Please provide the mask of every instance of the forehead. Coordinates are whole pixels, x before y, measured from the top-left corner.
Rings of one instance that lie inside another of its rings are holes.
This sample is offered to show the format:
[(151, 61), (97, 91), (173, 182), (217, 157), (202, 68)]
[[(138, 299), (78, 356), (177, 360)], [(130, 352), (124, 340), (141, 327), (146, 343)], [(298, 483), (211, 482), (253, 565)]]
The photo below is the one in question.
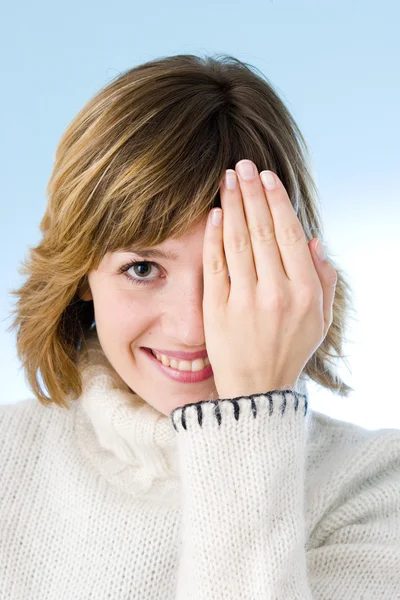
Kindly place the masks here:
[(190, 231), (190, 232), (179, 238), (169, 238), (157, 246), (144, 248), (134, 244), (125, 249), (126, 251), (135, 253), (145, 258), (156, 258), (171, 261), (177, 261), (180, 257), (184, 258), (186, 253), (192, 248), (202, 247), (203, 244), (206, 221), (194, 226)]
[(155, 258), (167, 260), (176, 260), (179, 258), (179, 254), (176, 252), (168, 250), (164, 250), (160, 248), (155, 248), (143, 249), (133, 246), (129, 248), (128, 247), (127, 251), (132, 252), (141, 256), (145, 258)]

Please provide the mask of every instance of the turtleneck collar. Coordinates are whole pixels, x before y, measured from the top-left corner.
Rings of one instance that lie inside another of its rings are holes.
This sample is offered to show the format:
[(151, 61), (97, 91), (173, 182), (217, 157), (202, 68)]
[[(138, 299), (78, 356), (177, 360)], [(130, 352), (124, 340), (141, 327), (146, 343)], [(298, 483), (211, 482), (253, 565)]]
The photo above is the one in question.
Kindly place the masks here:
[[(129, 388), (109, 362), (102, 350), (95, 327), (87, 335), (81, 350), (78, 365), (82, 380), (82, 395), (75, 401), (75, 429), (79, 446), (94, 467), (111, 483), (131, 495), (145, 497), (155, 503), (176, 505), (179, 501), (180, 483), (177, 435), (170, 417), (162, 414)], [(296, 390), (307, 395), (307, 388), (304, 379), (300, 378)]]
[(179, 497), (179, 469), (176, 438), (177, 434), (169, 417), (159, 412), (128, 387), (109, 362), (102, 349), (95, 328), (86, 337), (86, 342), (82, 347), (78, 364), (82, 380), (82, 394), (76, 401), (75, 427), (80, 447), (96, 469), (111, 483), (128, 493), (137, 496), (143, 496), (164, 504), (170, 500), (174, 504)]

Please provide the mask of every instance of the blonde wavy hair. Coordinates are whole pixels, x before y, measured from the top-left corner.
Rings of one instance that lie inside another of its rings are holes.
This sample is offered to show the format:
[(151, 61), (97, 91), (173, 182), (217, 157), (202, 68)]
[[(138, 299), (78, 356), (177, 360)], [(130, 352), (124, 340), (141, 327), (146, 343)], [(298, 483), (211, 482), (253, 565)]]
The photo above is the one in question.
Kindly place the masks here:
[(55, 404), (68, 409), (67, 397), (79, 398), (82, 388), (77, 362), (86, 334), (94, 325), (93, 301), (83, 301), (77, 291), (86, 288), (88, 271), (97, 268), (105, 254), (131, 246), (148, 247), (159, 244), (168, 238), (184, 235), (192, 226), (206, 218), (212, 207), (220, 207), (219, 185), (225, 171), (244, 158), (254, 161), (259, 171), (270, 169), (278, 174), (286, 189), (309, 241), (316, 236), (325, 244), (329, 261), (338, 273), (333, 309), (333, 321), (325, 339), (306, 365), (303, 374), (333, 392), (346, 397), (353, 390), (337, 376), (334, 359), (344, 359), (342, 348), (347, 320), (352, 310), (351, 290), (341, 270), (330, 257), (320, 218), (316, 186), (312, 178), (308, 147), (295, 121), (269, 81), (252, 66), (226, 55), (202, 58), (192, 55), (175, 55), (154, 60), (123, 72), (97, 93), (78, 113), (62, 135), (56, 150), (54, 166), (47, 188), (48, 203), (40, 225), (42, 237), (38, 245), (30, 249), (18, 272), (28, 276), (23, 286), (9, 293), (18, 296), (11, 329), (17, 329), (17, 352), (30, 388), (43, 405)]

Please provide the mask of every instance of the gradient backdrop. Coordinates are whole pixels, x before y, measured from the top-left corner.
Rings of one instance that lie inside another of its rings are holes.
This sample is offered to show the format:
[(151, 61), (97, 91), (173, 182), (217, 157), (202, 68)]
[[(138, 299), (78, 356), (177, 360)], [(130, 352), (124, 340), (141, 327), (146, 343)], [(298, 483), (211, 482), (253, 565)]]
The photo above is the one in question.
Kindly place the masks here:
[(346, 400), (309, 383), (311, 408), (369, 428), (400, 427), (399, 345), (400, 211), (399, 201), (400, 7), (398, 0), (356, 1), (267, 0), (241, 3), (204, 1), (200, 3), (154, 1), (150, 4), (116, 0), (109, 2), (71, 0), (67, 5), (48, 2), (2, 4), (0, 22), (2, 53), (2, 92), (0, 96), (1, 164), (0, 193), (2, 211), (0, 245), (1, 258), (0, 299), (1, 404), (14, 403), (34, 396), (27, 386), (16, 354), (14, 333), (7, 332), (14, 300), (8, 293), (24, 280), (17, 270), (28, 249), (40, 240), (39, 224), (46, 206), (45, 188), (52, 169), (55, 148), (66, 126), (91, 96), (121, 71), (157, 57), (183, 53), (232, 55), (259, 68), (274, 85), (298, 123), (310, 147), (320, 194), (327, 244), (338, 262), (348, 275), (355, 294), (356, 319), (350, 322), (346, 351), (349, 368), (340, 363), (340, 374), (356, 391)]

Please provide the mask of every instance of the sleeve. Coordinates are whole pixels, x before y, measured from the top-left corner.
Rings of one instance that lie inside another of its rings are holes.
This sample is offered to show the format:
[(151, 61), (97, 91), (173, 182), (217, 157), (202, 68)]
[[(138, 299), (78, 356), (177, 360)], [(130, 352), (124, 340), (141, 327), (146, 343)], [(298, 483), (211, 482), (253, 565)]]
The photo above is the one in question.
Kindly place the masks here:
[[(374, 487), (373, 497), (362, 497), (368, 486), (362, 485), (359, 472), (356, 478), (355, 489), (362, 489), (358, 502), (340, 507), (340, 518), (333, 515), (330, 527), (317, 543), (311, 545), (305, 534), (305, 463), (308, 426), (308, 396), (291, 390), (274, 390), (264, 394), (212, 401), (203, 401), (176, 408), (170, 416), (177, 435), (182, 497), (181, 543), (175, 600), (323, 600), (400, 599), (400, 449), (386, 457), (394, 471), (383, 479), (382, 488)], [(377, 467), (382, 472), (383, 465), (377, 461)]]
[(307, 578), (304, 521), (304, 473), (306, 436), (307, 396), (291, 390), (275, 390), (264, 394), (212, 401), (203, 401), (176, 408), (170, 415), (176, 431), (181, 474), (182, 512), (182, 542), (178, 574), (176, 600), (310, 600), (312, 596)]

